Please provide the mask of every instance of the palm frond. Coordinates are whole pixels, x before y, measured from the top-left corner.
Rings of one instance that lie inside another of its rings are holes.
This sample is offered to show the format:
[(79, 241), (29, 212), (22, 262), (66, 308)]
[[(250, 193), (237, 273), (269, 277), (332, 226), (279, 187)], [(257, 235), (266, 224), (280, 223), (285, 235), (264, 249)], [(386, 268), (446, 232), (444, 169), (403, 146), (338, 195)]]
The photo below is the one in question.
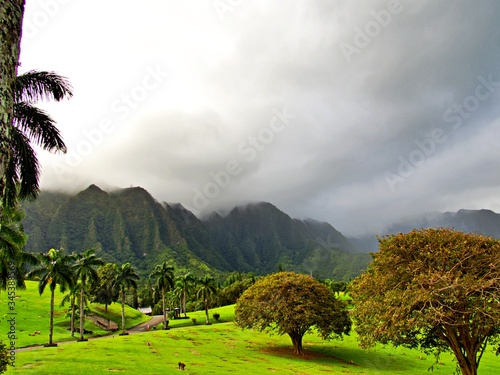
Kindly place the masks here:
[(54, 100), (59, 101), (63, 99), (72, 97), (72, 87), (67, 78), (59, 75), (54, 72), (40, 71), (32, 70), (17, 77), (14, 90), (15, 102), (20, 102), (24, 101), (33, 103), (39, 100)]
[(30, 145), (28, 140), (25, 135), (21, 133), (18, 129), (12, 127), (11, 139), (12, 155), (7, 166), (9, 170), (8, 174), (14, 180), (9, 182), (18, 186), (18, 194), (21, 199), (34, 199), (38, 196), (39, 190), (39, 184), (40, 166), (36, 154)]
[(44, 149), (52, 152), (55, 151), (67, 152), (66, 146), (59, 131), (55, 125), (55, 121), (44, 111), (26, 102), (14, 103), (14, 126), (25, 134), (28, 139)]

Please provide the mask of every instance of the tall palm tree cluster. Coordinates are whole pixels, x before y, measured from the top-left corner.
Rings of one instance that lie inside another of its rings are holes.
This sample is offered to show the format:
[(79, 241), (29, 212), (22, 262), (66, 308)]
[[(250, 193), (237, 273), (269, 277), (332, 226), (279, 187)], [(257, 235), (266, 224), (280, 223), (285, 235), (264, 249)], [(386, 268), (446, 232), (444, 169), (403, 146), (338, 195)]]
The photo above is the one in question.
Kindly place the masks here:
[(169, 321), (169, 316), (167, 306), (167, 298), (171, 304), (180, 305), (180, 312), (187, 318), (187, 311), (186, 306), (188, 296), (192, 296), (202, 301), (206, 316), (206, 324), (209, 324), (209, 319), (208, 310), (213, 299), (217, 294), (218, 289), (213, 277), (206, 275), (201, 278), (196, 278), (190, 272), (182, 273), (176, 277), (174, 275), (174, 268), (167, 261), (157, 265), (149, 277), (151, 288), (160, 296), (161, 302), (161, 308), (163, 316), (163, 329), (168, 329)]
[(79, 341), (86, 341), (84, 337), (85, 309), (86, 302), (91, 295), (95, 296), (99, 286), (99, 270), (111, 267), (111, 279), (106, 279), (107, 286), (121, 296), (122, 310), (122, 331), (125, 332), (125, 293), (130, 288), (136, 288), (139, 277), (129, 262), (120, 266), (116, 264), (104, 264), (104, 261), (97, 256), (94, 249), (89, 249), (80, 254), (75, 253), (67, 254), (62, 250), (51, 249), (46, 253), (37, 255), (38, 265), (27, 274), (28, 278), (37, 278), (39, 293), (43, 294), (48, 285), (51, 293), (50, 304), (49, 337), (48, 347), (53, 345), (53, 328), (55, 297), (55, 291), (58, 285), (61, 292), (69, 291), (62, 302), (70, 301), (71, 316), (70, 323), (71, 334), (73, 337), (75, 330), (76, 302), (78, 298), (79, 310), (79, 330), (80, 336)]

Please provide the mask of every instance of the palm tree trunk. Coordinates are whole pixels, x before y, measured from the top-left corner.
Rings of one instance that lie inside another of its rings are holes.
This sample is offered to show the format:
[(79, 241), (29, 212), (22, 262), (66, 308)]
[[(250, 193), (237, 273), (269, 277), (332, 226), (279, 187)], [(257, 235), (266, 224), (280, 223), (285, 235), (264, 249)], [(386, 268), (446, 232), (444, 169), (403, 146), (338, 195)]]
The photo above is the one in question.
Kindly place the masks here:
[(51, 288), (51, 292), (50, 309), (50, 313), (49, 332), (49, 343), (47, 344), (52, 345), (53, 343), (53, 330), (54, 310), (55, 291), (56, 290)]
[(187, 317), (186, 306), (186, 289), (184, 289), (183, 292), (182, 304), (183, 306), (184, 315), (185, 319)]
[[(0, 0), (0, 33), (0, 165), (1, 179), (3, 179), (4, 172), (9, 155), (7, 150), (11, 150), (8, 146), (10, 137), (9, 130), (12, 123), (14, 102), (13, 91), (13, 84), (17, 76), (17, 69), (19, 64), (20, 46), (22, 31), (22, 23), (24, 12), (25, 0)], [(1, 194), (0, 199), (3, 203), (5, 193), (3, 188), (5, 181), (0, 181), (0, 186)], [(0, 204), (0, 214), (3, 212)]]
[(206, 323), (208, 326), (209, 322), (208, 306), (208, 298), (205, 298), (205, 305), (206, 319)]
[(84, 296), (85, 280), (86, 279), (82, 278), (81, 283), (80, 302), (80, 341), (84, 341)]
[(166, 310), (165, 295), (165, 291), (163, 287), (162, 290), (162, 303), (163, 315), (163, 319), (164, 329), (167, 329), (167, 317)]
[(72, 307), (70, 322), (70, 328), (71, 336), (74, 337), (75, 327), (75, 314), (76, 306), (75, 302), (76, 296), (74, 293), (71, 298), (71, 309)]
[(124, 288), (122, 285), (121, 290), (121, 309), (122, 327), (122, 333), (125, 333), (125, 307), (124, 309), (125, 303), (125, 295)]

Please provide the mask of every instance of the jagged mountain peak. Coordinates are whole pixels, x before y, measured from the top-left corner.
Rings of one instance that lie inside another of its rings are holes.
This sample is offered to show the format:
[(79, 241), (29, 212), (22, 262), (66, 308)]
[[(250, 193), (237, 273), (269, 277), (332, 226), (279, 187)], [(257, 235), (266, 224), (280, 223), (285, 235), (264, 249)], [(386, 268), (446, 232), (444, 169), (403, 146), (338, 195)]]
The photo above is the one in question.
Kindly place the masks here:
[(256, 202), (248, 203), (243, 205), (239, 205), (233, 208), (230, 212), (230, 213), (235, 212), (255, 212), (270, 211), (279, 212), (283, 214), (284, 214), (284, 212), (280, 210), (274, 205), (268, 202), (262, 201), (260, 202)]
[(269, 202), (252, 203), (236, 207), (224, 216), (214, 212), (202, 221), (179, 203), (160, 203), (146, 190), (140, 187), (125, 188), (107, 193), (95, 185), (90, 185), (86, 190), (58, 202), (53, 199), (47, 200), (51, 205), (49, 211), (43, 204), (31, 205), (27, 211), (31, 214), (26, 218), (25, 227), (30, 238), (27, 250), (33, 252), (42, 252), (51, 247), (63, 247), (71, 251), (81, 251), (94, 246), (105, 260), (117, 263), (130, 262), (144, 272), (150, 271), (158, 260), (170, 260), (180, 267), (202, 270), (237, 271), (250, 271), (259, 274), (274, 272), (280, 267), (301, 272), (314, 272), (317, 276), (345, 279), (355, 276), (366, 265), (367, 259), (346, 253), (350, 249), (347, 240), (329, 224), (310, 220), (305, 222), (292, 218)]
[(91, 184), (84, 190), (78, 193), (77, 196), (88, 195), (108, 195), (108, 193), (103, 190), (96, 185), (95, 184)]

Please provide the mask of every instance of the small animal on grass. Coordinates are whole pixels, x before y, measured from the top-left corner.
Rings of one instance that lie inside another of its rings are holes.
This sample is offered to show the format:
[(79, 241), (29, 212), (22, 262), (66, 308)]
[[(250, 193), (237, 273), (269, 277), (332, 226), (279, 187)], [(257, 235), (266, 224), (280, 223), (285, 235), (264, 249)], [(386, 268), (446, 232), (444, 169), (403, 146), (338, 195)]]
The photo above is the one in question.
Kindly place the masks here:
[(185, 365), (186, 367), (185, 363), (180, 362), (178, 363), (179, 369), (180, 369), (184, 371), (185, 369)]

